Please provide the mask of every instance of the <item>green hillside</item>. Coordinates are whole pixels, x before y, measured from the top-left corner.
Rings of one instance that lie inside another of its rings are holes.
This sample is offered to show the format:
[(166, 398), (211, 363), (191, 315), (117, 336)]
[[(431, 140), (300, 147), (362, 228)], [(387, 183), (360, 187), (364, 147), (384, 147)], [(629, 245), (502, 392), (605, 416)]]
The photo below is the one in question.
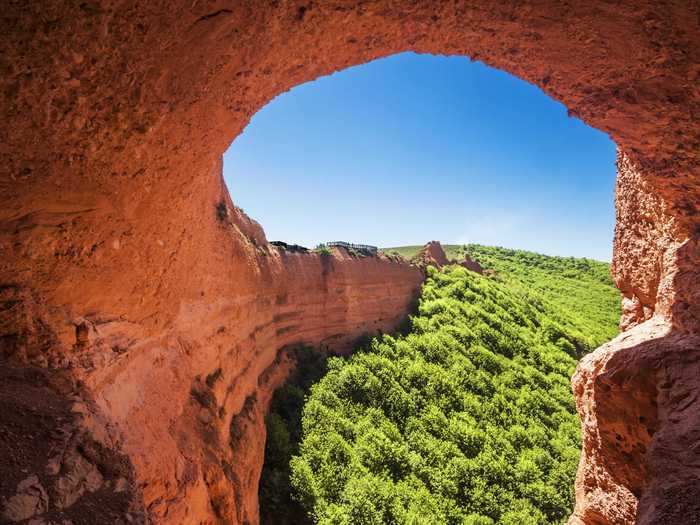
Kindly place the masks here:
[[(411, 245), (407, 246), (382, 248), (381, 251), (388, 253), (397, 253), (407, 259), (410, 259), (416, 255), (424, 247), (421, 245)], [(459, 256), (463, 251), (464, 245), (450, 244), (443, 244), (442, 246), (449, 259), (453, 259)]]
[[(465, 245), (442, 245), (449, 259), (460, 260), (466, 255), (480, 263), (484, 268), (495, 272), (494, 278), (514, 289), (533, 290), (540, 292), (544, 300), (548, 301), (553, 309), (559, 309), (567, 328), (576, 333), (578, 340), (584, 345), (583, 352), (590, 351), (603, 342), (615, 337), (620, 314), (620, 295), (610, 276), (610, 264), (585, 258), (548, 256), (528, 251), (469, 244)], [(416, 255), (423, 246), (405, 246), (392, 248), (383, 248), (384, 252), (396, 252), (408, 260)]]
[[(538, 524), (564, 523), (573, 506), (573, 484), (580, 448), (580, 427), (569, 382), (578, 357), (615, 334), (620, 301), (608, 275), (608, 265), (590, 260), (548, 257), (528, 252), (470, 245), (452, 247), (450, 257), (466, 252), (490, 271), (484, 277), (456, 265), (439, 271), (432, 268), (423, 287), (419, 307), (408, 334), (376, 338), (349, 358), (330, 358), (327, 365), (317, 358), (310, 359), (303, 388), (292, 386), (294, 396), (277, 395), (268, 424), (268, 457), (276, 458), (272, 466), (267, 464), (261, 487), (263, 517), (278, 514), (271, 522), (290, 523), (289, 516), (307, 514), (315, 524)], [(283, 500), (289, 475), (294, 497), (301, 503), (293, 510)], [(311, 387), (308, 377), (323, 377)]]

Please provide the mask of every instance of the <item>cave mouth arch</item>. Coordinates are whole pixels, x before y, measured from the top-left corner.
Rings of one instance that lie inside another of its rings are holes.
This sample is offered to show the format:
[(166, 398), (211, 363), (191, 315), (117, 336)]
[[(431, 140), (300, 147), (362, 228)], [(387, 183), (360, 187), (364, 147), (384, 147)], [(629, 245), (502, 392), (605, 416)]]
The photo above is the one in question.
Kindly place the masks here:
[[(118, 441), (134, 468), (146, 507), (157, 522), (182, 523), (222, 519), (237, 523), (254, 520), (256, 503), (246, 477), (257, 469), (255, 454), (231, 457), (212, 432), (201, 430), (206, 419), (222, 434), (235, 415), (244, 428), (256, 429), (253, 399), (265, 399), (257, 378), (275, 379), (268, 365), (276, 360), (275, 311), (301, 290), (285, 290), (277, 269), (263, 262), (243, 236), (255, 238), (257, 228), (244, 217), (236, 217), (236, 231), (222, 229), (216, 218), (216, 204), (228, 198), (221, 176), (221, 155), (263, 104), (295, 85), (344, 68), (403, 51), (470, 56), (537, 85), (588, 124), (609, 134), (619, 147), (613, 274), (624, 296), (622, 325), (649, 356), (658, 333), (674, 333), (666, 338), (666, 351), (691, 356), (700, 323), (698, 203), (700, 199), (697, 116), (700, 112), (697, 24), (699, 5), (596, 1), (571, 4), (456, 1), (418, 4), (408, 0), (365, 2), (244, 2), (222, 7), (202, 2), (134, 3), (118, 8), (54, 0), (46, 4), (8, 5), (4, 20), (9, 25), (1, 43), (8, 74), (1, 77), (6, 126), (2, 130), (1, 240), (9, 253), (0, 263), (3, 281), (13, 285), (1, 290), (17, 308), (3, 330), (18, 353), (42, 363), (71, 363), (102, 417), (120, 432)], [(621, 460), (616, 446), (596, 433), (605, 421), (636, 414), (637, 405), (610, 406), (600, 414), (590, 401), (599, 383), (597, 374), (620, 348), (614, 345), (596, 353), (597, 366), (581, 371), (576, 390), (587, 428), (574, 523), (633, 523), (637, 505), (635, 492), (655, 481), (628, 471), (621, 480), (608, 467)], [(199, 417), (190, 392), (212, 373), (222, 419)], [(82, 317), (98, 327), (87, 344), (91, 353), (74, 357), (75, 327)], [(629, 351), (616, 364), (620, 381), (643, 365)], [(659, 376), (644, 377), (643, 383), (660, 386)], [(659, 510), (646, 505), (650, 524)], [(663, 352), (648, 367), (666, 361)], [(668, 427), (669, 445), (677, 433)]]
[(223, 157), (223, 176), (233, 201), (262, 226), (268, 239), (311, 247), (336, 238), (378, 246), (420, 245), (436, 237), (446, 244), (475, 243), (525, 249), (551, 255), (588, 257), (609, 262), (612, 249), (615, 146), (606, 135), (567, 115), (566, 108), (545, 95), (540, 89), (503, 72), (466, 58), (401, 53), (372, 61), (296, 87), (274, 99), (254, 115), (244, 132), (230, 145)]
[[(313, 167), (319, 173), (326, 173), (332, 170), (335, 164), (342, 173), (342, 179), (351, 179), (361, 187), (360, 198), (373, 198), (366, 193), (371, 181), (360, 179), (359, 174), (344, 170), (342, 166), (343, 162), (351, 163), (353, 156), (361, 154), (360, 149), (354, 150), (353, 138), (367, 148), (367, 143), (353, 136), (352, 132), (345, 135), (341, 129), (359, 125), (354, 122), (349, 122), (349, 115), (338, 110), (340, 103), (335, 101), (343, 98), (343, 93), (347, 93), (359, 84), (372, 85), (373, 95), (381, 99), (377, 104), (386, 106), (390, 102), (401, 107), (401, 113), (411, 113), (417, 110), (418, 103), (409, 103), (404, 96), (397, 101), (386, 99), (383, 92), (377, 95), (375, 91), (384, 81), (383, 76), (388, 76), (401, 67), (405, 69), (423, 67), (419, 74), (426, 75), (426, 63), (438, 62), (442, 68), (450, 72), (450, 76), (436, 80), (436, 84), (453, 82), (458, 83), (453, 77), (456, 69), (463, 68), (474, 76), (476, 67), (482, 76), (469, 79), (481, 85), (487, 81), (492, 81), (490, 87), (498, 91), (498, 95), (485, 100), (470, 98), (476, 94), (486, 98), (483, 94), (478, 92), (460, 93), (466, 99), (458, 100), (451, 92), (443, 94), (444, 98), (448, 98), (443, 107), (451, 107), (455, 112), (460, 103), (464, 105), (485, 103), (490, 108), (499, 103), (506, 103), (507, 97), (512, 95), (516, 100), (509, 105), (514, 106), (512, 110), (500, 113), (493, 117), (504, 121), (508, 120), (511, 125), (525, 133), (529, 131), (525, 126), (529, 124), (532, 128), (536, 110), (530, 110), (527, 117), (513, 123), (515, 113), (528, 110), (522, 106), (526, 91), (530, 103), (541, 104), (539, 117), (554, 125), (560, 134), (554, 139), (550, 136), (546, 136), (541, 128), (533, 129), (532, 133), (543, 132), (535, 140), (527, 142), (532, 146), (532, 142), (541, 142), (541, 147), (536, 151), (542, 156), (542, 151), (551, 152), (558, 146), (567, 145), (567, 141), (579, 144), (566, 150), (567, 164), (577, 165), (585, 163), (589, 148), (602, 157), (601, 153), (595, 150), (599, 133), (567, 115), (564, 107), (550, 99), (538, 89), (510, 76), (499, 78), (505, 74), (469, 60), (465, 57), (442, 57), (400, 54), (375, 60), (367, 64), (375, 67), (368, 72), (361, 72), (364, 66), (355, 66), (293, 88), (289, 91), (280, 95), (255, 114), (242, 134), (236, 138), (224, 155), (223, 166), (223, 175), (232, 200), (236, 206), (243, 208), (246, 214), (260, 223), (264, 230), (268, 240), (279, 240), (312, 248), (324, 240), (340, 238), (386, 247), (393, 246), (387, 242), (380, 242), (361, 234), (335, 234), (319, 235), (315, 240), (305, 241), (299, 235), (303, 228), (287, 228), (288, 235), (281, 235), (270, 232), (280, 231), (279, 224), (275, 224), (276, 228), (270, 229), (268, 219), (271, 208), (280, 210), (280, 217), (270, 217), (286, 223), (297, 219), (296, 215), (313, 220), (322, 217), (325, 224), (333, 220), (333, 213), (343, 215), (343, 210), (348, 210), (352, 215), (347, 221), (351, 223), (359, 208), (348, 202), (350, 200), (341, 190), (339, 194), (332, 184), (328, 184), (328, 189), (323, 187), (325, 175), (309, 178), (314, 187), (312, 192), (308, 192), (306, 199), (300, 194), (309, 183), (306, 179), (307, 172), (314, 163), (309, 157), (316, 155), (323, 156), (333, 155), (333, 163)], [(268, 455), (270, 448), (266, 448), (258, 493), (260, 495), (259, 508), (261, 523), (276, 523), (280, 518), (280, 508), (285, 508), (283, 513), (290, 523), (312, 523), (304, 519), (305, 513), (301, 507), (292, 503), (291, 497), (286, 498), (287, 508), (282, 507), (279, 502), (285, 500), (279, 493), (289, 494), (291, 487), (282, 487), (279, 483), (280, 472), (270, 468), (269, 463), (279, 463), (279, 450)], [(429, 119), (417, 119), (406, 123), (413, 130), (421, 126), (439, 135), (436, 129), (441, 125), (461, 137), (473, 137), (477, 135), (474, 130), (468, 128), (462, 129), (450, 121), (436, 122)], [(608, 142), (611, 150), (599, 164), (609, 163), (607, 185), (610, 214), (612, 223), (612, 193), (615, 174), (615, 147), (607, 137), (599, 142)], [(499, 146), (504, 155), (512, 154), (515, 158), (513, 164), (531, 161), (519, 149), (512, 146), (512, 136), (498, 144), (490, 143), (486, 146), (492, 149)], [(553, 166), (547, 165), (544, 169), (550, 175), (542, 180), (535, 180), (531, 183), (536, 186), (546, 180), (556, 185), (558, 176), (574, 186), (576, 181), (567, 179), (558, 171), (564, 163), (559, 164), (552, 162)], [(376, 111), (375, 107), (369, 104), (365, 108), (359, 100), (369, 96), (360, 86), (360, 93), (349, 96), (350, 104), (358, 106), (356, 111), (366, 114)], [(583, 196), (581, 200), (589, 199), (578, 204), (587, 211), (589, 218), (597, 202), (589, 196)], [(492, 241), (480, 243), (526, 249), (543, 252), (526, 245), (513, 246), (507, 242)], [(452, 177), (460, 177), (461, 185), (466, 186), (473, 184), (473, 175), (452, 173)], [(387, 127), (394, 128), (403, 124), (395, 115), (383, 113), (381, 119), (393, 119)], [(419, 209), (429, 213), (432, 205), (426, 203), (419, 192), (415, 194), (420, 201)], [(420, 101), (420, 105), (428, 112), (437, 105), (434, 99)], [(384, 178), (398, 180), (398, 173), (386, 173), (376, 170), (377, 175)], [(427, 176), (422, 177), (423, 182), (441, 183), (439, 175)], [(475, 118), (474, 128), (484, 126), (484, 116), (479, 113)], [(334, 138), (324, 143), (319, 140), (318, 129)], [(378, 125), (371, 118), (362, 119), (362, 125), (371, 128)], [(400, 152), (407, 147), (401, 142), (405, 138), (400, 135), (395, 139), (400, 145), (393, 150)], [(342, 85), (342, 93), (335, 92), (329, 86), (335, 83)], [(323, 109), (314, 114), (313, 100), (317, 100)], [(549, 234), (548, 226), (546, 222), (539, 226), (543, 235)], [(568, 229), (569, 236), (582, 235), (573, 226)], [(564, 206), (554, 213), (559, 216), (566, 216), (567, 210)], [(279, 425), (279, 414), (274, 411), (276, 394), (271, 405), (275, 418)], [(378, 138), (377, 151), (388, 146)], [(381, 65), (388, 62), (393, 66), (393, 70), (382, 69)], [(323, 199), (332, 199), (331, 206), (323, 207)], [(427, 137), (419, 134), (414, 140), (421, 143)], [(529, 205), (535, 208), (545, 204), (528, 201)], [(362, 80), (353, 85), (352, 81), (353, 76), (360, 76)], [(434, 154), (431, 150), (424, 162), (429, 163)], [(236, 156), (246, 156), (246, 162), (237, 162)], [(599, 173), (588, 171), (589, 178), (594, 179)], [(384, 129), (379, 131), (373, 130), (372, 136), (379, 137)], [(493, 194), (484, 199), (493, 203), (496, 199)], [(612, 224), (610, 224), (610, 237), (607, 242), (612, 245)], [(245, 195), (240, 187), (242, 182), (247, 185)], [(561, 251), (555, 254), (569, 256), (574, 254)], [(261, 113), (265, 114), (263, 124), (258, 120)], [(276, 163), (272, 161), (275, 157), (285, 159)], [(384, 222), (374, 219), (375, 227)], [(462, 205), (467, 209), (472, 209), (471, 203)], [(313, 127), (314, 131), (306, 132), (306, 126)], [(397, 86), (391, 85), (384, 89), (393, 90)], [(376, 164), (381, 165), (387, 159), (380, 159)], [(303, 96), (296, 95), (301, 88), (304, 92)], [(270, 510), (272, 500), (275, 500), (274, 510)], [(434, 238), (433, 234), (426, 234), (426, 239)], [(378, 199), (385, 199), (389, 196), (381, 194)], [(256, 188), (264, 188), (269, 191), (256, 191)], [(602, 191), (595, 196), (603, 199)], [(410, 80), (408, 73), (402, 80)], [(276, 170), (276, 173), (268, 173), (268, 169)], [(350, 187), (344, 187), (345, 192), (351, 191)], [(374, 200), (370, 207), (379, 205)], [(404, 244), (423, 244), (416, 242), (408, 242)], [(495, 185), (501, 185), (505, 182), (500, 180)], [(595, 259), (606, 259), (606, 257), (591, 257)], [(434, 84), (425, 89), (435, 89)], [(578, 134), (579, 127), (586, 128)], [(596, 181), (591, 180), (591, 184), (601, 184)], [(524, 177), (522, 167), (519, 176)], [(591, 254), (575, 254), (582, 257)], [(286, 118), (290, 120), (289, 124), (283, 121)], [(511, 153), (509, 146), (517, 152)], [(300, 380), (309, 381), (306, 376)], [(493, 77), (498, 76), (499, 84)], [(395, 59), (405, 59), (397, 63)], [(308, 139), (299, 136), (308, 135)], [(518, 197), (523, 197), (523, 193), (519, 193)], [(384, 139), (388, 144), (391, 139)], [(400, 182), (405, 185), (405, 178)], [(283, 391), (289, 386), (282, 386)], [(298, 445), (292, 441), (291, 446)], [(532, 170), (529, 164), (526, 169)], [(319, 87), (319, 83), (327, 87)], [(538, 92), (534, 96), (531, 91)], [(505, 194), (509, 190), (503, 188)], [(569, 213), (575, 213), (569, 208)], [(478, 238), (474, 242), (482, 241)], [(277, 399), (277, 406), (281, 402)]]

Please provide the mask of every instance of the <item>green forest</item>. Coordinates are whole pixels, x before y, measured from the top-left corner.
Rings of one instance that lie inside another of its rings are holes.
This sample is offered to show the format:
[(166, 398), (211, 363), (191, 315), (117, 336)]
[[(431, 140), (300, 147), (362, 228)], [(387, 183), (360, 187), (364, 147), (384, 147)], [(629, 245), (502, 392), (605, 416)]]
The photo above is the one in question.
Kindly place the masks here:
[(488, 524), (519, 525), (565, 523), (573, 505), (573, 484), (580, 450), (580, 427), (569, 382), (578, 358), (616, 334), (620, 298), (610, 278), (608, 264), (586, 259), (552, 257), (516, 250), (470, 245), (449, 247), (448, 255), (458, 258), (466, 253), (488, 270), (483, 276), (458, 266), (429, 269), (417, 310), (406, 333), (376, 337), (356, 350), (350, 358), (325, 358), (310, 350), (300, 353), (301, 368), (292, 381), (276, 394), (268, 421), (268, 443), (260, 492), (263, 523), (376, 524)]

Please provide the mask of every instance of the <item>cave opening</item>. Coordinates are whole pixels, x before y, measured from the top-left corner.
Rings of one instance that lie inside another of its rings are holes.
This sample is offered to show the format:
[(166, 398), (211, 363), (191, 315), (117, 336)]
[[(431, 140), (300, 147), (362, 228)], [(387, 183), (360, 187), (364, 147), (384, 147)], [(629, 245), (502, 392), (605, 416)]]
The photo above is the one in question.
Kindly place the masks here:
[[(532, 85), (503, 72), (463, 57), (446, 57), (405, 53), (359, 65), (293, 88), (263, 107), (223, 156), (223, 176), (237, 210), (260, 222), (272, 244), (288, 253), (305, 254), (310, 247), (323, 256), (334, 256), (324, 242), (342, 239), (380, 247), (380, 253), (410, 260), (420, 248), (420, 239), (442, 238), (448, 260), (481, 256), (486, 267), (490, 262), (477, 245), (491, 245), (561, 256), (580, 262), (610, 261), (614, 218), (615, 146), (608, 136), (572, 117), (565, 107)], [(298, 367), (273, 394), (267, 415), (265, 456), (258, 490), (261, 523), (311, 523), (298, 488), (292, 489), (290, 459), (299, 455), (303, 436), (301, 418), (313, 384), (320, 382), (327, 370), (326, 355), (309, 347), (295, 354)], [(605, 335), (596, 339), (562, 335), (560, 327), (552, 329), (551, 341), (576, 360), (616, 334), (619, 298), (606, 269), (597, 278), (606, 281), (608, 314)], [(572, 513), (572, 499), (559, 514), (550, 513), (546, 519), (559, 519)], [(354, 256), (374, 256), (356, 245), (347, 251)], [(575, 296), (566, 307), (573, 307), (587, 299)], [(498, 274), (494, 267), (484, 269), (490, 278)], [(574, 486), (570, 463), (567, 484)], [(566, 268), (571, 280), (578, 268)], [(492, 519), (474, 514), (470, 519)]]

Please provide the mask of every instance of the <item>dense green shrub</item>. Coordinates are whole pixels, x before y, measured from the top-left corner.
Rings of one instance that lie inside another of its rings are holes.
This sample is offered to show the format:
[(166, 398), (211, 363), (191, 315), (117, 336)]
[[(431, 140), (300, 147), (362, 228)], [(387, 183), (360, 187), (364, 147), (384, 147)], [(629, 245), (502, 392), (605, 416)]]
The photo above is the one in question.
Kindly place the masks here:
[(219, 222), (224, 222), (228, 217), (228, 208), (225, 201), (221, 199), (216, 205), (216, 216)]
[(326, 355), (305, 346), (295, 349), (296, 370), (283, 387), (276, 391), (271, 402), (270, 413), (266, 419), (267, 435), (265, 451), (265, 459), (259, 487), (259, 497), (261, 505), (261, 524), (266, 525), (299, 525), (306, 520), (305, 511), (292, 497), (290, 483), (290, 461), (293, 455), (297, 453), (301, 437), (301, 415), (305, 400), (312, 384), (320, 379), (326, 372)]
[[(579, 427), (569, 383), (576, 357), (615, 334), (617, 298), (601, 262), (549, 258), (523, 252), (467, 246), (467, 252), (485, 266), (497, 270), (494, 278), (484, 277), (460, 267), (449, 267), (439, 272), (430, 267), (410, 333), (400, 336), (384, 336), (348, 359), (330, 358), (326, 376), (314, 385), (303, 409), (301, 446), (291, 462), (291, 479), (295, 494), (315, 522), (323, 524), (424, 524), (521, 525), (563, 523), (572, 509), (574, 479), (580, 447)], [(287, 446), (284, 429), (273, 430), (282, 450)]]
[(329, 257), (333, 255), (331, 248), (324, 244), (319, 244), (314, 250), (314, 252), (324, 257)]
[(617, 333), (617, 325), (620, 314), (620, 296), (611, 279), (609, 264), (585, 258), (547, 256), (532, 252), (472, 244), (461, 246), (453, 246), (447, 251), (458, 257), (465, 253), (485, 267), (496, 271), (496, 279), (524, 293), (529, 290), (536, 291), (548, 304), (551, 310), (558, 313), (558, 325), (574, 337), (573, 345), (578, 357), (590, 351), (603, 342), (613, 338)]

